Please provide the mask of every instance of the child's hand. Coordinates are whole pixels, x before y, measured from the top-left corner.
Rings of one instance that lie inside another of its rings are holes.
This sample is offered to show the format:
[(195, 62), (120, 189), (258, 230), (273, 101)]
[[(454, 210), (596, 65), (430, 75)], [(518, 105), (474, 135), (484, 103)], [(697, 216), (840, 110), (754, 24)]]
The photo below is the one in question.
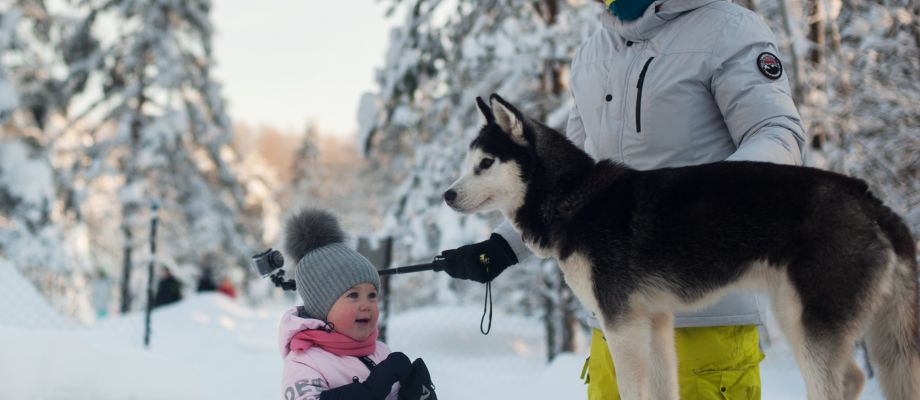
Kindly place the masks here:
[(405, 378), (400, 381), (400, 385), (399, 400), (415, 400), (420, 399), (433, 400), (437, 400), (430, 374), (426, 365), (420, 357), (412, 363), (412, 369), (410, 374)]
[(373, 368), (369, 376), (363, 383), (370, 391), (373, 399), (384, 399), (390, 392), (394, 383), (398, 382), (407, 377), (411, 371), (412, 366), (409, 359), (404, 353), (398, 352), (393, 352), (385, 359)]
[(323, 392), (320, 397), (321, 400), (384, 400), (389, 394), (394, 384), (406, 378), (411, 371), (411, 365), (408, 358), (402, 352), (393, 352), (384, 360), (375, 366), (366, 380), (360, 383), (356, 382)]

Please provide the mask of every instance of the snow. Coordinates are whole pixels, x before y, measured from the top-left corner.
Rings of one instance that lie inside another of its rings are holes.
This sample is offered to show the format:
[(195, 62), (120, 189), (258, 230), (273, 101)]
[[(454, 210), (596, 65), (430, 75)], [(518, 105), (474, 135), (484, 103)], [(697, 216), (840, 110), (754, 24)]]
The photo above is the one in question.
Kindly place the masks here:
[(4, 76), (0, 73), (0, 116), (17, 108), (18, 106), (18, 101), (16, 91), (11, 82), (7, 81)]
[(0, 391), (0, 398), (9, 399), (184, 399), (201, 398), (198, 382), (192, 367), (178, 359), (128, 346), (114, 344), (105, 332), (77, 331), (25, 330), (0, 326), (1, 349), (4, 356), (0, 364), (0, 374), (8, 378)]
[(0, 187), (9, 191), (14, 198), (38, 208), (44, 207), (46, 203), (51, 202), (54, 197), (54, 189), (51, 167), (38, 159), (32, 159), (29, 155), (29, 149), (19, 140), (0, 141)]
[[(290, 305), (279, 301), (252, 307), (216, 293), (199, 295), (154, 311), (150, 349), (143, 348), (143, 314), (112, 318), (93, 328), (79, 328), (56, 315), (25, 279), (8, 263), (0, 260), (0, 355), (0, 376), (6, 378), (0, 388), (0, 399), (138, 399), (258, 399), (279, 398), (281, 363), (276, 341), (278, 319)], [(422, 357), (428, 366), (441, 399), (479, 398), (484, 399), (586, 399), (586, 387), (579, 378), (584, 361), (584, 354), (561, 353), (551, 364), (544, 363), (545, 346), (539, 319), (495, 312), (491, 334), (483, 337), (478, 329), (482, 309), (478, 306), (439, 306), (411, 310), (394, 315), (390, 320), (388, 345), (412, 358)], [(804, 386), (788, 347), (780, 341), (766, 350), (767, 356), (761, 365), (764, 400), (804, 399)], [(861, 399), (883, 399), (874, 379), (870, 381)], [(28, 320), (10, 316), (32, 314)]]
[(36, 289), (17, 271), (13, 265), (7, 261), (0, 259), (0, 327), (37, 328), (69, 328), (73, 326), (64, 318), (58, 315), (47, 303)]

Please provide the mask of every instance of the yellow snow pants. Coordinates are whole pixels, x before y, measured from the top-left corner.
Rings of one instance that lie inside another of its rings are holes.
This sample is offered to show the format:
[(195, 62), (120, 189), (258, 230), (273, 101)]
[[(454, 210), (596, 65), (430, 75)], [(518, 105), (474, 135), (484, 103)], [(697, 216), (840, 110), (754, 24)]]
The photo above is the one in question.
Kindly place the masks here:
[[(675, 329), (675, 342), (677, 350), (679, 391), (681, 400), (759, 400), (761, 395), (759, 364), (764, 357), (759, 347), (758, 331), (756, 325), (742, 325)], [(592, 335), (590, 354), (582, 373), (582, 377), (588, 385), (588, 400), (620, 400), (617, 386), (614, 366), (602, 331), (594, 329)]]

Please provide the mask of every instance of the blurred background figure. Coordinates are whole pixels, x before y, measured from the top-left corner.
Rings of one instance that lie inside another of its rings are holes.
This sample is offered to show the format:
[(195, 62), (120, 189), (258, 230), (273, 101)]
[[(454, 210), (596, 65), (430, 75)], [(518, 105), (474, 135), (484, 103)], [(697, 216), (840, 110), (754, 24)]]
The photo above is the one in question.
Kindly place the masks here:
[(235, 287), (233, 283), (229, 277), (224, 277), (218, 289), (218, 291), (231, 298), (237, 298), (237, 293)]
[(105, 268), (99, 267), (96, 271), (91, 283), (91, 300), (92, 306), (95, 312), (95, 316), (97, 320), (101, 320), (107, 317), (112, 299), (113, 284)]
[(154, 303), (154, 307), (157, 307), (177, 302), (182, 299), (182, 283), (177, 279), (173, 275), (168, 267), (163, 267), (161, 270), (162, 275), (158, 283)]
[(197, 284), (197, 292), (208, 292), (218, 290), (213, 276), (213, 269), (209, 266), (203, 266), (200, 277)]

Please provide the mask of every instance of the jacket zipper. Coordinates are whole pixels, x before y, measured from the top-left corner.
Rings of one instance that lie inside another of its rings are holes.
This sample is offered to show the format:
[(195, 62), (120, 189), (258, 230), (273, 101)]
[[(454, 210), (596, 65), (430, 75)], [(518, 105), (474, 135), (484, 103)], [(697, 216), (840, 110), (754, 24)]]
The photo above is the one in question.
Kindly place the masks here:
[(644, 80), (649, 66), (654, 57), (650, 57), (646, 62), (643, 67), (640, 73), (637, 85), (638, 93), (637, 91), (636, 114), (636, 127), (637, 133), (641, 131), (641, 102)]

